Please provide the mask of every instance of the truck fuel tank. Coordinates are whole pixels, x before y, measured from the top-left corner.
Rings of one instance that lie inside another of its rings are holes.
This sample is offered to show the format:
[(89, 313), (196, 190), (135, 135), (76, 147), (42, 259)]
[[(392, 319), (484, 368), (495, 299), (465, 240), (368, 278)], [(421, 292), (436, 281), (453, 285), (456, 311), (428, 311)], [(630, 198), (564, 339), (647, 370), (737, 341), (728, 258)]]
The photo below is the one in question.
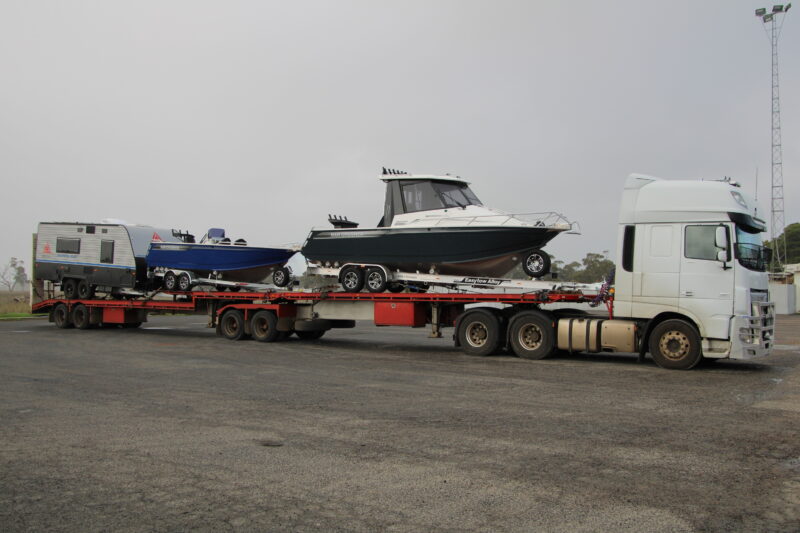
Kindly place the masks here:
[(636, 323), (632, 321), (594, 318), (576, 318), (572, 317), (559, 319), (557, 327), (557, 348), (572, 352), (585, 352), (594, 353), (602, 351), (619, 352), (637, 352), (636, 331)]

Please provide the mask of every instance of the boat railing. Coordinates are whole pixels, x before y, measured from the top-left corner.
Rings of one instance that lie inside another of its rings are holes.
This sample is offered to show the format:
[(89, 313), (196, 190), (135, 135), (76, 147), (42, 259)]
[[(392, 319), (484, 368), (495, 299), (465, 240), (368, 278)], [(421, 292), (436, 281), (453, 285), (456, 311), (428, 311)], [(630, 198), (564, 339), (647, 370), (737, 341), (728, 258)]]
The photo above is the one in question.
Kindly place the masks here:
[[(555, 212), (539, 212), (535, 213), (500, 213), (483, 215), (465, 216), (461, 217), (455, 216), (441, 217), (433, 223), (434, 226), (459, 224), (460, 225), (487, 225), (489, 224), (498, 226), (513, 225), (514, 221), (545, 228), (553, 228), (569, 230), (573, 229), (574, 223), (570, 221), (562, 214)], [(431, 223), (431, 218), (425, 218), (421, 217), (417, 219), (409, 221), (403, 225), (412, 225), (417, 222), (422, 222)]]

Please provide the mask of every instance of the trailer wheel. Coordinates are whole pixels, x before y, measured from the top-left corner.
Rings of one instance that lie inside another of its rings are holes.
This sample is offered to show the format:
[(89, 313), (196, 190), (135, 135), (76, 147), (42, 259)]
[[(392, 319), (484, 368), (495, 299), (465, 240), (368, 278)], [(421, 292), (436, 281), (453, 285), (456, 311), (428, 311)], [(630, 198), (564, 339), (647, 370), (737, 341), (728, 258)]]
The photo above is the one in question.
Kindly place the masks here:
[(177, 278), (173, 271), (169, 271), (164, 275), (163, 280), (163, 285), (164, 289), (168, 291), (172, 291), (176, 290), (177, 284)]
[(387, 288), (390, 293), (399, 293), (404, 291), (405, 290), (405, 286), (401, 283), (393, 282), (394, 283), (389, 283)]
[(385, 291), (387, 287), (387, 279), (383, 269), (374, 267), (367, 270), (366, 279), (366, 286), (368, 291), (372, 293), (380, 293)]
[(188, 273), (184, 272), (177, 277), (177, 286), (178, 290), (186, 292), (191, 291), (192, 287), (192, 282), (191, 277)]
[(53, 320), (55, 324), (58, 328), (65, 329), (73, 327), (74, 325), (71, 320), (70, 314), (68, 309), (66, 305), (62, 303), (55, 305), (53, 312)]
[(71, 319), (76, 328), (83, 330), (87, 329), (91, 326), (89, 309), (85, 305), (81, 304), (78, 304), (73, 307), (71, 315)]
[(510, 341), (514, 353), (521, 358), (532, 359), (543, 359), (548, 357), (553, 353), (555, 346), (555, 332), (551, 320), (539, 313), (533, 312), (523, 312), (514, 317), (509, 333)]
[(651, 355), (658, 366), (668, 369), (688, 370), (694, 367), (702, 358), (702, 354), (700, 336), (695, 327), (683, 320), (677, 319), (671, 319), (660, 323), (653, 328), (649, 338), (649, 347)]
[(93, 298), (95, 292), (95, 288), (85, 279), (80, 281), (77, 285), (77, 295), (79, 299), (89, 299)]
[(325, 334), (326, 330), (314, 330), (312, 331), (295, 331), (295, 333), (299, 339), (304, 340), (316, 340), (320, 338)]
[(363, 270), (355, 266), (348, 266), (343, 269), (340, 275), (340, 281), (341, 285), (345, 291), (355, 293), (359, 292), (364, 288), (365, 278)]
[(457, 333), (459, 340), (459, 344), (464, 352), (470, 355), (486, 356), (492, 353), (498, 348), (500, 333), (500, 326), (498, 318), (491, 312), (483, 310), (475, 310), (467, 313), (461, 318), (459, 328)]
[(542, 277), (550, 271), (551, 261), (549, 255), (541, 250), (536, 249), (527, 254), (522, 264), (524, 272), (531, 277), (538, 278)]
[(236, 309), (232, 309), (225, 312), (220, 319), (220, 331), (224, 337), (230, 340), (240, 340), (245, 338), (244, 318), (242, 312)]
[(77, 282), (75, 279), (70, 278), (62, 280), (62, 291), (64, 295), (65, 299), (75, 299), (77, 292)]
[(251, 333), (253, 338), (260, 342), (273, 342), (279, 339), (281, 333), (277, 329), (278, 320), (274, 313), (266, 310), (262, 310), (255, 313), (251, 319)]
[(272, 280), (274, 285), (278, 287), (284, 287), (289, 284), (290, 280), (291, 273), (287, 267), (280, 267), (273, 272)]

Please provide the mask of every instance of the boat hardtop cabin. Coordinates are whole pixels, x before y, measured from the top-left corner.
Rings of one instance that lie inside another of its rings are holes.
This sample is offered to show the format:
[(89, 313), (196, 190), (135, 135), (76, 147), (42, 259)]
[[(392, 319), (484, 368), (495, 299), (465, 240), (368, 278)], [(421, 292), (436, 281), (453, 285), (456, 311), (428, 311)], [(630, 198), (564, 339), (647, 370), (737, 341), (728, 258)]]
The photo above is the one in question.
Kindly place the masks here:
[[(470, 226), (480, 225), (495, 226), (507, 226), (528, 225), (532, 223), (519, 217), (486, 207), (472, 190), (469, 182), (458, 176), (422, 174), (415, 175), (384, 169), (380, 179), (386, 183), (386, 192), (383, 217), (377, 227), (389, 227)], [(550, 225), (544, 220), (537, 219), (534, 223), (541, 226), (551, 226), (561, 229), (570, 229), (571, 225), (562, 220)]]

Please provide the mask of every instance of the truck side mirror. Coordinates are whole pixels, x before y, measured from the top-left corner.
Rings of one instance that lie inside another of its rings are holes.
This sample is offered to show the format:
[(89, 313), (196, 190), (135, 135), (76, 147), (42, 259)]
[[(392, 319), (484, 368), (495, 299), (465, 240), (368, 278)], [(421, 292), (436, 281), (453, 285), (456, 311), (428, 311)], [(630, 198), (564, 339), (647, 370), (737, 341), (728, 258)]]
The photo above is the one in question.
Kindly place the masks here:
[(723, 226), (718, 226), (716, 229), (715, 239), (715, 243), (716, 247), (727, 251), (728, 246), (728, 242), (727, 229)]
[(717, 253), (717, 260), (720, 262), (726, 263), (730, 261), (729, 252), (728, 232), (726, 226), (719, 226), (716, 228), (715, 239), (715, 246), (720, 249)]

